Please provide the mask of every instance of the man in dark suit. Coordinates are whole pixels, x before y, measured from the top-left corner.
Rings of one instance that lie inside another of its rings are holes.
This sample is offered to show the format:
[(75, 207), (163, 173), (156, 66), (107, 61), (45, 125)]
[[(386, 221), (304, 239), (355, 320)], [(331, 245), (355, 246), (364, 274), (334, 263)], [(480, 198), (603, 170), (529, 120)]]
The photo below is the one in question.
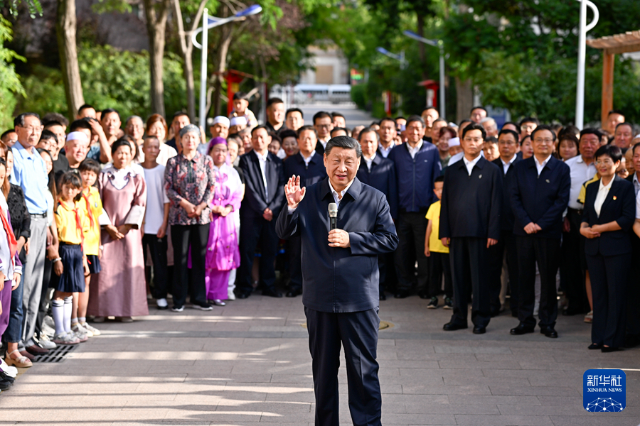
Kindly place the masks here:
[(242, 156), (240, 160), (240, 168), (244, 171), (246, 190), (240, 212), (241, 223), (240, 232), (240, 245), (241, 263), (238, 273), (238, 281), (235, 293), (237, 297), (243, 299), (249, 297), (252, 291), (252, 267), (256, 247), (259, 243), (261, 255), (259, 267), (260, 283), (263, 287), (263, 294), (274, 297), (282, 296), (275, 288), (275, 278), (274, 262), (279, 241), (275, 231), (275, 221), (284, 203), (284, 187), (285, 181), (282, 161), (276, 156), (269, 152), (267, 148), (271, 140), (267, 128), (261, 124), (252, 130), (252, 151)]
[(316, 152), (321, 155), (324, 155), (326, 143), (327, 144), (331, 137), (330, 134), (333, 129), (333, 123), (331, 114), (325, 111), (318, 111), (313, 117), (313, 125), (317, 132), (318, 142), (316, 146)]
[[(300, 185), (303, 187), (308, 187), (326, 177), (326, 172), (323, 160), (323, 155), (316, 153), (317, 137), (316, 130), (311, 126), (302, 126), (297, 133), (297, 140), (299, 149), (299, 153), (284, 160), (284, 169), (285, 179), (287, 180), (294, 176), (300, 176)], [(301, 244), (300, 235), (294, 235), (287, 242), (287, 248), (289, 255), (290, 274), (291, 276), (288, 290), (286, 294), (287, 297), (295, 297), (302, 294)]]
[(519, 325), (511, 330), (511, 335), (520, 335), (533, 332), (536, 324), (534, 316), (536, 262), (540, 273), (541, 291), (539, 311), (539, 325), (542, 333), (547, 337), (554, 338), (558, 337), (555, 327), (558, 311), (556, 284), (556, 276), (559, 266), (560, 250), (563, 222), (563, 213), (568, 206), (571, 184), (570, 169), (566, 164), (552, 156), (556, 135), (549, 126), (539, 125), (531, 135), (534, 156), (521, 161), (515, 167), (515, 173), (510, 187), (511, 203), (515, 218), (513, 231), (517, 242), (519, 276), (518, 311)]
[[(626, 333), (624, 346), (628, 348), (632, 348), (640, 344), (640, 309), (637, 309), (637, 301), (640, 300), (640, 262), (634, 261), (631, 265), (630, 277), (627, 295), (627, 310)], [(640, 191), (640, 144), (636, 144), (631, 148), (633, 151), (633, 164), (635, 169), (635, 173), (627, 178), (634, 186), (634, 192), (636, 196)], [(640, 259), (640, 238), (634, 233), (631, 234), (632, 259)]]
[(464, 153), (464, 158), (446, 169), (442, 198), (439, 235), (444, 245), (450, 247), (450, 256), (453, 279), (453, 303), (454, 311), (450, 322), (444, 325), (443, 330), (450, 331), (467, 328), (468, 303), (472, 292), (472, 318), (474, 334), (484, 334), (490, 319), (489, 249), (499, 241), (501, 228), (500, 219), (502, 204), (502, 171), (494, 164), (489, 162), (481, 156), (486, 133), (482, 125), (470, 124), (463, 130), (461, 142)]
[[(385, 194), (391, 213), (393, 219), (397, 219), (397, 189), (395, 167), (393, 162), (379, 154), (378, 150), (379, 140), (379, 135), (372, 127), (367, 127), (360, 132), (359, 137), (359, 141), (362, 151), (362, 159), (357, 174), (358, 179), (362, 182), (371, 186)], [(389, 290), (395, 288), (396, 279), (394, 260), (394, 253), (386, 253), (379, 256), (380, 288), (380, 300), (386, 300), (385, 289)]]
[(497, 245), (490, 247), (490, 281), (491, 293), (490, 300), (492, 317), (497, 316), (503, 308), (500, 298), (502, 287), (501, 277), (505, 256), (511, 292), (510, 306), (513, 316), (517, 316), (518, 260), (513, 229), (514, 217), (510, 200), (509, 186), (514, 174), (514, 167), (520, 160), (517, 156), (519, 146), (518, 135), (514, 130), (504, 129), (498, 135), (498, 146), (500, 157), (493, 161), (503, 172), (503, 199), (501, 217), (501, 233)]
[[(380, 254), (395, 251), (398, 240), (385, 195), (369, 186), (362, 184), (356, 177), (361, 155), (360, 145), (352, 138), (341, 136), (330, 140), (326, 147), (324, 162), (329, 177), (307, 188), (301, 188), (299, 177), (289, 179), (285, 190), (287, 205), (278, 218), (277, 226), (278, 236), (286, 239), (297, 233), (301, 235), (304, 285), (303, 301), (307, 321), (316, 403), (315, 425), (331, 426), (339, 424), (338, 373), (341, 345), (345, 347), (349, 392), (349, 403), (353, 425), (381, 426), (381, 397), (376, 357), (379, 321), (378, 312), (378, 274), (377, 259)], [(338, 204), (337, 229), (330, 230), (330, 221), (327, 210), (330, 203)]]

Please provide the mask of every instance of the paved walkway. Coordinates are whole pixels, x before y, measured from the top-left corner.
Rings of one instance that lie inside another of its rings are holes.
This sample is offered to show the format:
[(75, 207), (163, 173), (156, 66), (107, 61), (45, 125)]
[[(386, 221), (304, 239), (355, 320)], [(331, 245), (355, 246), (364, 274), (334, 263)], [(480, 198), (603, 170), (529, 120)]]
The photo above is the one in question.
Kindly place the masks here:
[[(0, 423), (50, 425), (154, 425), (159, 424), (254, 425), (265, 423), (296, 426), (313, 425), (313, 387), (301, 299), (273, 299), (255, 295), (207, 313), (189, 309), (180, 314), (152, 309), (151, 315), (129, 324), (110, 322), (101, 325), (104, 334), (81, 345), (64, 361), (56, 364), (36, 364), (18, 378), (12, 390), (0, 395)], [(561, 337), (554, 341), (537, 333), (519, 338), (508, 334), (517, 321), (506, 314), (492, 320), (486, 335), (476, 336), (468, 330), (446, 333), (441, 328), (450, 316), (450, 311), (426, 309), (427, 301), (415, 297), (381, 302), (381, 319), (391, 321), (395, 327), (380, 332), (379, 355), (383, 403), (383, 426), (402, 425), (596, 425), (637, 426), (640, 422), (640, 349), (608, 354), (588, 350), (589, 328), (580, 317), (560, 317), (557, 328)], [(582, 375), (586, 369), (602, 367), (627, 368), (628, 381), (627, 408), (623, 413), (589, 414), (582, 409)], [(343, 425), (350, 425), (346, 391), (346, 370), (340, 369), (341, 416)]]

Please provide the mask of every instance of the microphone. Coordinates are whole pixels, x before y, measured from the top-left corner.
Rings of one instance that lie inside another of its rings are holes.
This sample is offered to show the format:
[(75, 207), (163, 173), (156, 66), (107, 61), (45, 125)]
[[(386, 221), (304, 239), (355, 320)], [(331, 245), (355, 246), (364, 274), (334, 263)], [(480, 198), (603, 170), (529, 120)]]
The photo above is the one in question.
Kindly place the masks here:
[(330, 230), (338, 229), (337, 228), (337, 219), (338, 207), (336, 203), (330, 203), (328, 207), (328, 211), (330, 219)]

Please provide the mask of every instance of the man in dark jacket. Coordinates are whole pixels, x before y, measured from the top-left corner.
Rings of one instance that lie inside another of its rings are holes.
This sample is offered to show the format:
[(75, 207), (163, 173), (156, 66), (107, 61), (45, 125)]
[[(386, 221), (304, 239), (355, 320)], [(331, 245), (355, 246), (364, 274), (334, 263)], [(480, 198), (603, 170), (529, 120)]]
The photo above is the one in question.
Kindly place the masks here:
[[(284, 162), (284, 169), (285, 179), (287, 180), (295, 176), (300, 177), (300, 183), (301, 187), (306, 187), (310, 186), (326, 177), (326, 172), (323, 160), (323, 155), (316, 153), (317, 137), (317, 133), (313, 126), (302, 126), (297, 133), (297, 140), (299, 149), (299, 153), (288, 158)], [(290, 238), (287, 242), (287, 250), (289, 254), (290, 279), (289, 286), (286, 297), (295, 297), (302, 294), (301, 246), (300, 236), (296, 235)]]
[[(379, 135), (373, 128), (369, 127), (362, 130), (359, 135), (359, 141), (362, 151), (362, 159), (357, 174), (358, 179), (362, 182), (371, 186), (385, 194), (391, 213), (393, 219), (397, 219), (397, 191), (395, 167), (392, 161), (382, 156), (378, 151), (379, 139)], [(394, 261), (394, 253), (386, 253), (379, 256), (380, 288), (380, 300), (386, 300), (385, 289), (390, 290), (395, 288), (397, 277), (396, 277)]]
[[(637, 309), (635, 305), (640, 298), (640, 262), (635, 261), (631, 263), (630, 280), (627, 295), (627, 319), (626, 326), (625, 347), (632, 348), (640, 344), (640, 309)], [(627, 178), (634, 186), (634, 190), (636, 197), (640, 191), (640, 144), (636, 144), (631, 148), (633, 152), (633, 162), (635, 173)], [(633, 259), (640, 259), (640, 238), (634, 233), (631, 234), (632, 255)]]
[(491, 315), (496, 317), (503, 308), (501, 304), (500, 295), (502, 288), (501, 276), (505, 257), (507, 266), (509, 285), (511, 290), (510, 307), (513, 316), (517, 316), (518, 260), (513, 228), (514, 218), (510, 200), (509, 185), (513, 177), (515, 164), (521, 161), (517, 155), (519, 145), (518, 141), (519, 135), (514, 130), (504, 129), (498, 135), (498, 146), (500, 157), (493, 161), (503, 172), (503, 200), (501, 218), (501, 234), (497, 244), (491, 247), (489, 253), (490, 259)]
[(555, 327), (558, 310), (556, 286), (556, 276), (559, 264), (563, 219), (563, 213), (568, 206), (571, 184), (570, 169), (566, 164), (552, 156), (556, 135), (549, 126), (541, 125), (532, 132), (531, 136), (534, 155), (518, 163), (515, 167), (515, 173), (510, 187), (511, 203), (515, 218), (513, 231), (516, 238), (519, 263), (519, 300), (518, 311), (519, 325), (511, 330), (511, 335), (520, 335), (533, 332), (536, 324), (534, 316), (536, 262), (540, 273), (541, 293), (539, 312), (539, 324), (541, 331), (546, 337), (557, 338)]
[[(349, 402), (353, 425), (381, 426), (381, 398), (376, 357), (379, 320), (378, 313), (378, 274), (377, 259), (380, 254), (395, 250), (398, 240), (385, 196), (370, 186), (362, 184), (355, 176), (360, 162), (361, 152), (359, 144), (352, 138), (341, 136), (330, 140), (326, 146), (324, 163), (329, 177), (307, 188), (301, 188), (299, 178), (289, 180), (285, 189), (287, 205), (278, 218), (277, 227), (278, 235), (285, 239), (299, 233), (302, 240), (302, 267), (304, 283), (303, 303), (307, 320), (316, 402), (315, 425), (339, 425), (338, 375), (341, 345), (344, 345), (349, 381)], [(327, 210), (330, 203), (338, 204), (337, 229), (330, 230), (330, 221)]]
[(284, 203), (284, 187), (285, 181), (282, 161), (276, 156), (269, 152), (267, 148), (271, 140), (267, 128), (261, 124), (252, 130), (252, 151), (242, 156), (240, 160), (240, 167), (244, 172), (246, 189), (240, 212), (241, 223), (240, 232), (240, 245), (241, 263), (238, 273), (238, 285), (235, 291), (237, 297), (241, 299), (249, 297), (252, 291), (252, 268), (256, 247), (259, 242), (261, 255), (259, 273), (264, 295), (275, 297), (283, 296), (275, 289), (275, 278), (274, 262), (279, 242), (275, 230), (275, 221)]
[(420, 296), (424, 298), (428, 298), (427, 283), (429, 270), (427, 258), (424, 254), (424, 241), (426, 233), (427, 223), (426, 214), (431, 204), (436, 200), (433, 191), (434, 181), (441, 173), (441, 165), (438, 151), (434, 145), (422, 140), (425, 133), (425, 124), (421, 117), (413, 116), (407, 120), (406, 129), (407, 143), (397, 146), (392, 150), (387, 158), (394, 162), (397, 179), (399, 204), (399, 212), (397, 222), (397, 226), (400, 243), (395, 256), (398, 279), (398, 287), (395, 298), (404, 298), (410, 295), (412, 288), (416, 284), (415, 263), (418, 262), (417, 279), (417, 289)]
[(502, 171), (494, 164), (489, 162), (480, 155), (486, 135), (484, 128), (478, 124), (471, 124), (463, 130), (461, 143), (464, 153), (463, 159), (446, 169), (441, 205), (440, 226), (439, 235), (444, 245), (450, 247), (453, 281), (453, 303), (454, 311), (450, 322), (444, 325), (444, 331), (450, 331), (467, 328), (468, 304), (472, 289), (472, 321), (474, 325), (473, 334), (484, 334), (490, 319), (489, 248), (495, 245), (500, 237), (500, 218), (502, 206)]

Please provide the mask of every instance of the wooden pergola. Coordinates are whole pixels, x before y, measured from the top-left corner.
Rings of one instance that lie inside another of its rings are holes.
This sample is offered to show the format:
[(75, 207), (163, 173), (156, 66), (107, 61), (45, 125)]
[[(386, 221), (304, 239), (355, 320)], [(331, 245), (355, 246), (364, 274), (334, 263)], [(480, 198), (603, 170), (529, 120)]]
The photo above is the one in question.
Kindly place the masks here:
[(613, 109), (614, 68), (615, 59), (615, 55), (618, 54), (640, 51), (640, 30), (631, 32), (589, 40), (586, 42), (590, 47), (603, 50), (603, 70), (601, 123), (605, 124), (609, 112)]

